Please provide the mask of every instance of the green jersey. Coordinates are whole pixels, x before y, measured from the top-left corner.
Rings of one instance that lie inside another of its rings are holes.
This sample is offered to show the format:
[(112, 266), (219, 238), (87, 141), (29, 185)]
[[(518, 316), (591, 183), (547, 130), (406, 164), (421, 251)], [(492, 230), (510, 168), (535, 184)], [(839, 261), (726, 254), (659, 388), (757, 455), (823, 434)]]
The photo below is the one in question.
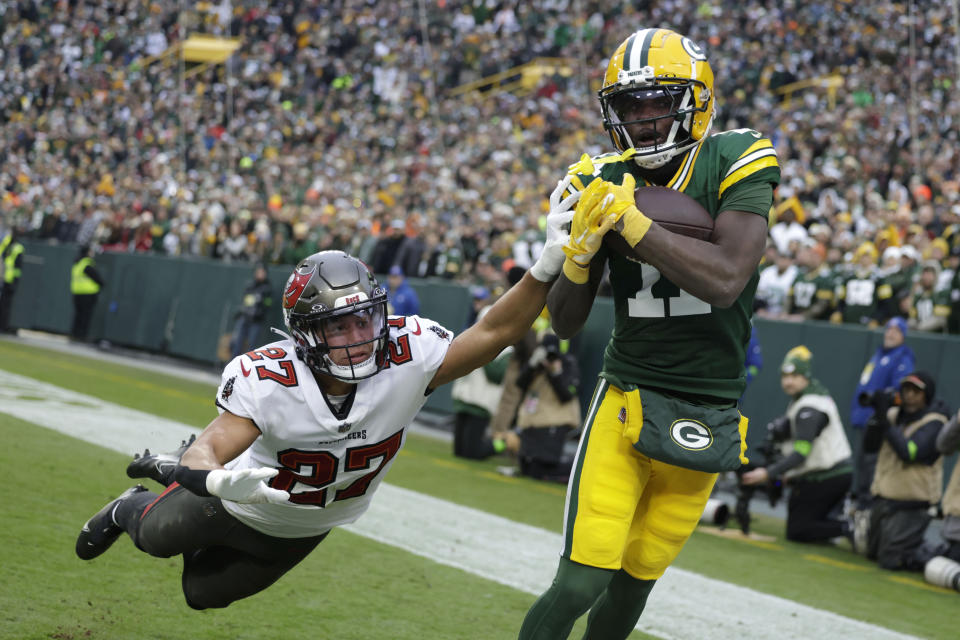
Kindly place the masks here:
[[(738, 400), (745, 387), (745, 354), (751, 331), (752, 306), (758, 278), (756, 271), (734, 304), (727, 308), (715, 307), (695, 297), (668, 280), (654, 267), (602, 248), (598, 255), (609, 261), (611, 283), (615, 306), (615, 328), (605, 351), (602, 377), (624, 390), (640, 387), (652, 387), (700, 397), (706, 396), (728, 400)], [(766, 217), (772, 205), (772, 187), (780, 181), (780, 169), (772, 143), (755, 130), (739, 129), (708, 137), (688, 151), (674, 176), (666, 186), (682, 192), (698, 201), (714, 219), (723, 211), (742, 211)], [(619, 184), (628, 170), (636, 177), (638, 186), (645, 184), (633, 160), (622, 161), (616, 156), (600, 156), (594, 160), (597, 170), (593, 176), (579, 176), (584, 187), (596, 176)]]
[(879, 279), (872, 270), (864, 272), (857, 272), (849, 276), (838, 289), (838, 297), (842, 302), (842, 315), (844, 323), (865, 324), (877, 318), (879, 305), (881, 301), (879, 289)]
[(807, 314), (817, 302), (824, 301), (828, 303), (823, 311), (813, 316), (807, 315), (806, 317), (814, 319), (828, 319), (834, 305), (835, 287), (835, 280), (830, 268), (823, 264), (820, 268), (802, 273), (792, 284), (789, 296), (790, 300), (791, 312)]
[(914, 306), (911, 314), (916, 320), (918, 328), (925, 330), (934, 318), (949, 318), (951, 311), (950, 291), (946, 290), (935, 291), (923, 289), (914, 296)]

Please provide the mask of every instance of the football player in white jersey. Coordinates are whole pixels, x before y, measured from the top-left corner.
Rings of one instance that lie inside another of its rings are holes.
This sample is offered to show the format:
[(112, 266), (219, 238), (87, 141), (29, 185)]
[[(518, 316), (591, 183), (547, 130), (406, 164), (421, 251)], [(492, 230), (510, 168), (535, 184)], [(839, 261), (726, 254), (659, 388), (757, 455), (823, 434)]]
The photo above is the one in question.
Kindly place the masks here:
[(138, 484), (105, 506), (82, 527), (75, 549), (81, 559), (92, 559), (105, 552), (124, 531), (140, 549), (156, 557), (184, 556), (183, 589), (188, 605), (196, 609), (223, 607), (265, 589), (308, 555), (333, 527), (358, 519), (404, 443), (406, 429), (433, 390), (492, 360), (503, 348), (519, 340), (540, 313), (551, 281), (559, 274), (567, 251), (582, 252), (587, 245), (595, 248), (611, 224), (597, 207), (590, 209), (589, 232), (572, 244), (562, 226), (571, 221), (578, 194), (559, 200), (570, 179), (561, 182), (551, 198), (547, 242), (538, 263), (475, 324), (457, 338), (435, 322), (416, 316), (387, 317), (385, 291), (362, 262), (340, 251), (322, 251), (303, 260), (289, 278), (283, 296), (285, 338), (235, 358), (225, 367), (215, 401), (220, 413), (194, 441), (169, 454), (139, 456), (127, 469), (129, 477), (149, 477), (168, 487), (159, 496)]

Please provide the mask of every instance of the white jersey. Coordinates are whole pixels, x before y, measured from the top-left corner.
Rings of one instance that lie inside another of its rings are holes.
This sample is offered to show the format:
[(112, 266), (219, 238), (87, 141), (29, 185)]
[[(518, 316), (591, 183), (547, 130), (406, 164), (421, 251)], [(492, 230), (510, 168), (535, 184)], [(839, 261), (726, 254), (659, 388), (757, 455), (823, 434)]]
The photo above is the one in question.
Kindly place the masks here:
[(275, 342), (233, 359), (225, 368), (216, 399), (218, 409), (252, 420), (263, 434), (245, 451), (225, 466), (229, 469), (269, 467), (279, 469), (279, 474), (269, 481), (270, 486), (291, 492), (290, 504), (242, 504), (224, 500), (224, 508), (241, 521), (259, 531), (275, 537), (294, 538), (314, 536), (357, 519), (367, 508), (374, 492), (404, 443), (406, 430), (427, 399), (426, 388), (444, 359), (453, 334), (432, 321), (415, 316), (389, 318), (389, 366), (370, 378), (359, 381), (338, 411), (329, 405), (308, 367), (295, 356), (295, 344), (289, 339)]

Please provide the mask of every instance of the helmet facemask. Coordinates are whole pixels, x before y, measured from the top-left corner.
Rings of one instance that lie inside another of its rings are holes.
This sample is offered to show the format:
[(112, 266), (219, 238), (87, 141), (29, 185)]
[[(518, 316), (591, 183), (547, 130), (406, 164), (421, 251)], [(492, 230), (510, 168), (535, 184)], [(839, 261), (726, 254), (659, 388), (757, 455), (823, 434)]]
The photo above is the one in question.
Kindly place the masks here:
[[(344, 382), (353, 382), (373, 376), (381, 370), (384, 363), (388, 329), (386, 323), (387, 315), (385, 300), (374, 300), (352, 306), (348, 311), (326, 312), (304, 316), (291, 315), (288, 324), (297, 346), (298, 355), (312, 371), (329, 375)], [(367, 356), (361, 357), (368, 350), (367, 345), (372, 345)], [(359, 334), (363, 339), (356, 340), (354, 336)], [(338, 364), (334, 358), (343, 362)]]
[[(666, 164), (673, 158), (689, 149), (697, 143), (692, 134), (693, 121), (696, 114), (705, 112), (707, 108), (706, 100), (695, 100), (705, 92), (709, 93), (704, 83), (695, 80), (663, 81), (655, 79), (649, 83), (639, 84), (626, 82), (622, 88), (614, 87), (600, 94), (600, 100), (604, 126), (618, 150), (636, 149), (634, 159), (643, 169), (656, 169)], [(629, 129), (643, 126), (643, 136), (634, 141)], [(649, 117), (640, 117), (638, 113), (655, 113)]]

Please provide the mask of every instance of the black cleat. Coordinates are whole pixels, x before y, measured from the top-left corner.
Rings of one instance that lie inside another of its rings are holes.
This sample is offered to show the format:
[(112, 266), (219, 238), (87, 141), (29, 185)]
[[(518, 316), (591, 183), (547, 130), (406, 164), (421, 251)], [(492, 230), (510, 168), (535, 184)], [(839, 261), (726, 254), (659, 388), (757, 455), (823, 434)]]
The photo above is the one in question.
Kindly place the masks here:
[(112, 517), (115, 508), (122, 500), (147, 489), (139, 484), (124, 492), (118, 497), (107, 504), (91, 518), (87, 522), (83, 527), (76, 542), (76, 553), (79, 558), (86, 560), (93, 559), (106, 551), (124, 531), (119, 525), (115, 524)]
[(182, 442), (180, 447), (173, 452), (160, 454), (151, 454), (148, 448), (141, 454), (134, 454), (134, 459), (128, 466), (126, 472), (129, 478), (149, 478), (166, 487), (173, 482), (173, 474), (183, 454), (196, 439), (195, 435), (191, 434), (189, 440)]

